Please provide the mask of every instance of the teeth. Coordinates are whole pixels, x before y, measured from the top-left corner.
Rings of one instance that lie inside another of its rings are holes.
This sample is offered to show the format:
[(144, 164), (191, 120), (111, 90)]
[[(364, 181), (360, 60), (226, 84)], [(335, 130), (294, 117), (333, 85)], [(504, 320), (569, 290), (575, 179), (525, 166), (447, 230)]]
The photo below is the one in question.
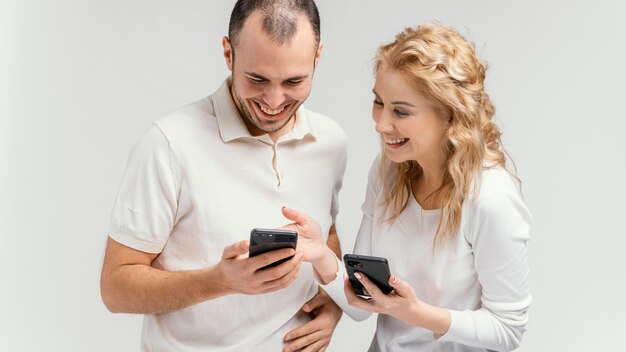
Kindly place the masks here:
[(270, 109), (260, 104), (259, 105), (260, 107), (263, 112), (269, 115), (274, 115), (278, 114), (284, 110), (285, 106), (282, 107), (278, 109)]
[(390, 138), (386, 138), (384, 139), (385, 143), (390, 144), (400, 144), (409, 139), (407, 138), (402, 138), (394, 139)]

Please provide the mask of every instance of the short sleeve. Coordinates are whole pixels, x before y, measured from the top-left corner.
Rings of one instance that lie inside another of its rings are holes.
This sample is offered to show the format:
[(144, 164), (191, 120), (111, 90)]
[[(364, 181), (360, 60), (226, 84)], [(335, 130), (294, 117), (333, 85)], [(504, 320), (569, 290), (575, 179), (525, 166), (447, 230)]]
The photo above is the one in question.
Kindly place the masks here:
[(150, 253), (160, 253), (165, 245), (173, 228), (176, 216), (180, 181), (177, 178), (169, 142), (157, 126), (153, 125), (134, 146), (130, 154), (125, 172), (113, 207), (108, 235), (114, 240), (131, 248)]
[(345, 172), (347, 164), (347, 141), (344, 139), (341, 144), (341, 149), (338, 164), (335, 183), (333, 190), (332, 200), (330, 212), (332, 223), (335, 224), (337, 215), (339, 211), (339, 193), (342, 187), (343, 183), (343, 179)]

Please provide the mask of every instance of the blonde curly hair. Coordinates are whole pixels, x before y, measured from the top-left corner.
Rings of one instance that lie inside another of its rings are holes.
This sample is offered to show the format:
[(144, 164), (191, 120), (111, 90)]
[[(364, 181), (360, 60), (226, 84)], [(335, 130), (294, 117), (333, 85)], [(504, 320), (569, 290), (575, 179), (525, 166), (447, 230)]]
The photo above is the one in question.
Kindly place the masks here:
[[(441, 214), (433, 245), (446, 242), (447, 238), (457, 232), (461, 221), (462, 205), (471, 192), (478, 189), (481, 170), (498, 166), (505, 168), (506, 157), (501, 147), (500, 130), (491, 120), (496, 111), (484, 87), (486, 65), (478, 59), (473, 45), (452, 29), (436, 23), (428, 23), (414, 28), (407, 28), (397, 35), (393, 42), (380, 47), (375, 59), (375, 73), (383, 66), (402, 72), (416, 90), (432, 104), (441, 116), (449, 117), (450, 124), (446, 134), (448, 155), (444, 165), (442, 185), (428, 197), (436, 195), (440, 201)], [(407, 205), (411, 194), (411, 182), (423, 172), (416, 160), (393, 164), (382, 152), (381, 161), (381, 174), (383, 185), (385, 214), (389, 214), (388, 220), (396, 220)]]

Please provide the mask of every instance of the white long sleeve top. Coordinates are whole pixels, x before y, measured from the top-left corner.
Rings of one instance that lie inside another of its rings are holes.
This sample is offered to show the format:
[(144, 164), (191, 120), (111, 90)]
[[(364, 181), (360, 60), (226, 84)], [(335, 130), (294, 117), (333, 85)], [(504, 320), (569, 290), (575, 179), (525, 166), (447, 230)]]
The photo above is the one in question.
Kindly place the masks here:
[[(531, 216), (521, 197), (512, 176), (502, 168), (487, 169), (482, 172), (479, 191), (464, 202), (459, 232), (450, 238), (446, 245), (432, 248), (441, 210), (424, 210), (412, 196), (408, 205), (396, 221), (380, 222), (383, 210), (379, 168), (380, 162), (378, 157), (370, 170), (366, 198), (362, 207), (363, 217), (354, 248), (354, 254), (380, 256), (388, 259), (391, 273), (408, 282), (416, 292), (417, 298), (429, 304), (449, 309), (451, 313), (451, 326), (445, 335), (438, 337), (428, 330), (406, 324), (384, 313), (378, 316), (376, 333), (370, 351), (394, 352), (413, 351), (511, 351), (519, 346), (528, 318), (527, 312), (531, 302), (527, 248), (530, 237)], [(336, 279), (323, 287), (336, 302), (355, 320), (365, 319), (371, 313), (348, 306), (343, 287), (345, 271), (341, 262)]]

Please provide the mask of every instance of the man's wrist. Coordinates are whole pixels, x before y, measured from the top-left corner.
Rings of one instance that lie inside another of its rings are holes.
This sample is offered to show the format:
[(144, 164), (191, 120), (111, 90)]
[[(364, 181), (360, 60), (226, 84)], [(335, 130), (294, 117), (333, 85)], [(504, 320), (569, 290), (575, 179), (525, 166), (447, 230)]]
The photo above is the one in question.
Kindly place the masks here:
[(220, 269), (219, 264), (200, 270), (199, 274), (201, 275), (203, 291), (207, 294), (213, 298), (215, 298), (235, 293), (233, 289), (229, 287), (227, 277), (226, 279), (224, 272)]

